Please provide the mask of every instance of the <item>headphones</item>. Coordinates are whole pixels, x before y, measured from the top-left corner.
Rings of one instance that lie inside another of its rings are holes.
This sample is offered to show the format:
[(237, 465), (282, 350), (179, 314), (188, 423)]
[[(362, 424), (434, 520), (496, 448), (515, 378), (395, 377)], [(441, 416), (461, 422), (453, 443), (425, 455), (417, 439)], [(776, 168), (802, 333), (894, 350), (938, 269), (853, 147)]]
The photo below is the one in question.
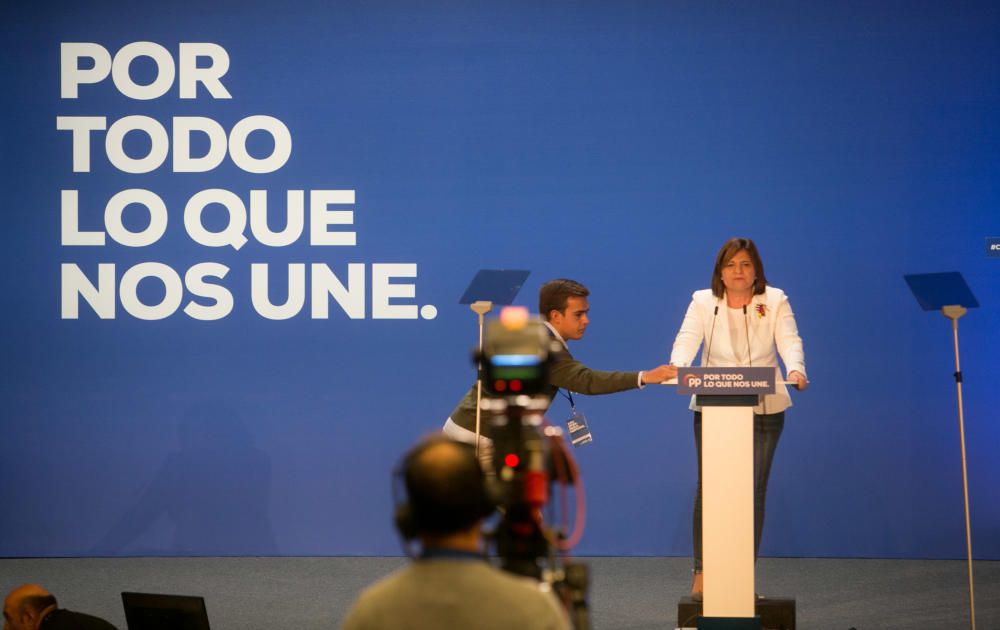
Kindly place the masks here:
[[(497, 507), (488, 490), (483, 469), (471, 446), (444, 436), (436, 436), (424, 440), (407, 453), (393, 471), (392, 487), (394, 504), (394, 524), (405, 545), (422, 533), (447, 534), (460, 531), (491, 515)], [(457, 460), (447, 462), (443, 471), (432, 463), (421, 461), (429, 450), (445, 446), (459, 451)]]

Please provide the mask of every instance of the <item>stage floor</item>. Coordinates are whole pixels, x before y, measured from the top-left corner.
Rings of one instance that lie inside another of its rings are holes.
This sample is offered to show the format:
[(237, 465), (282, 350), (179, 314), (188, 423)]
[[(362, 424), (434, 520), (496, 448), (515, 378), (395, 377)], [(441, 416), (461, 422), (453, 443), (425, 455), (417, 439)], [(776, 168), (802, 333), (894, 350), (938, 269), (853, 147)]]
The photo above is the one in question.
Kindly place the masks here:
[[(129, 558), (5, 559), (0, 562), (0, 585), (5, 593), (18, 584), (37, 581), (53, 591), (63, 607), (101, 616), (126, 630), (119, 594), (122, 590), (204, 595), (213, 630), (248, 630), (261, 629), (328, 630), (338, 627), (352, 600), (364, 586), (404, 564), (404, 558), (326, 557), (322, 558)], [(758, 590), (765, 595), (794, 597), (797, 601), (798, 627), (802, 629), (869, 630), (933, 628), (960, 629), (969, 627), (966, 565), (964, 561), (845, 559), (761, 559), (758, 569)], [(675, 628), (677, 600), (689, 589), (689, 558), (586, 558), (592, 569), (591, 605), (593, 628), (629, 630)], [(975, 562), (977, 629), (1000, 630), (1000, 562)]]

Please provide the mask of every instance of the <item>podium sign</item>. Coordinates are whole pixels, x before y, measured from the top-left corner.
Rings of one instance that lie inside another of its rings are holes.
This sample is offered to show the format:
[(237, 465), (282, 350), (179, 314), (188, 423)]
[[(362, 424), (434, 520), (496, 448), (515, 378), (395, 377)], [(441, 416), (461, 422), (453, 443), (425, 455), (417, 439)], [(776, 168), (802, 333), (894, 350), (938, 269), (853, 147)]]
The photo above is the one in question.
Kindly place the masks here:
[(678, 394), (687, 395), (758, 395), (773, 394), (775, 390), (775, 369), (771, 367), (737, 367), (733, 368), (707, 367), (678, 368)]

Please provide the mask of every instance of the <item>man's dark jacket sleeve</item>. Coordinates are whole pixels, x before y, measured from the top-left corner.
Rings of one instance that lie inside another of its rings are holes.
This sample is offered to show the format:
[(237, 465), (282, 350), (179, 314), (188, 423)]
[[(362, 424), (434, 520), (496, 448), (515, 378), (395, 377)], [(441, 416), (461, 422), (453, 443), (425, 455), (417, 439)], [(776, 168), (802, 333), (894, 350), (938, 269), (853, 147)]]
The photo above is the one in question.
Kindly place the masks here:
[[(594, 370), (575, 360), (568, 351), (563, 350), (554, 356), (549, 375), (549, 384), (545, 392), (550, 404), (560, 387), (575, 393), (590, 395), (598, 395), (614, 393), (638, 388), (638, 372)], [(474, 384), (457, 406), (450, 416), (453, 422), (470, 431), (475, 431), (476, 387)], [(485, 426), (482, 433), (487, 433)]]

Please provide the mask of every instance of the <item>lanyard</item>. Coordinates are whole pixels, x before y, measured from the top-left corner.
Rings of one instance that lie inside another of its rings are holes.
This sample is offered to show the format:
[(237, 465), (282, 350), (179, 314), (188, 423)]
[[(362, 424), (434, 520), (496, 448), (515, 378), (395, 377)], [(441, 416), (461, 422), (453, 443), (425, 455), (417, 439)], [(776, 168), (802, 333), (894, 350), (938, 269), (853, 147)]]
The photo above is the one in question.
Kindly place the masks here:
[(560, 389), (559, 392), (568, 400), (572, 410), (575, 411), (575, 404), (572, 395), (572, 391)]

